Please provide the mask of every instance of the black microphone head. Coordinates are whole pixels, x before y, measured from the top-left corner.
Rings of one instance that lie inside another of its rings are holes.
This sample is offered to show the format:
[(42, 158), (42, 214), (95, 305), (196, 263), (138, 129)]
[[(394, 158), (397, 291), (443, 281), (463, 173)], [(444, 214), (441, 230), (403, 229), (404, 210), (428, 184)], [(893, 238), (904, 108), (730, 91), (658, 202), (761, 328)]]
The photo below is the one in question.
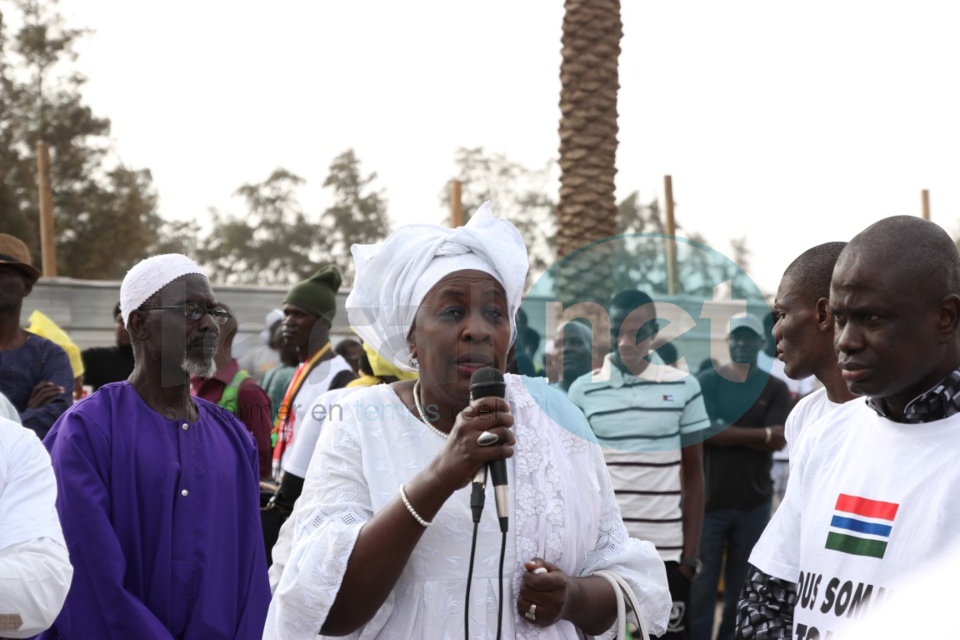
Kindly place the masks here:
[(470, 384), (470, 395), (473, 400), (485, 397), (492, 397), (505, 398), (505, 384), (502, 372), (492, 367), (486, 367), (476, 371), (471, 375)]

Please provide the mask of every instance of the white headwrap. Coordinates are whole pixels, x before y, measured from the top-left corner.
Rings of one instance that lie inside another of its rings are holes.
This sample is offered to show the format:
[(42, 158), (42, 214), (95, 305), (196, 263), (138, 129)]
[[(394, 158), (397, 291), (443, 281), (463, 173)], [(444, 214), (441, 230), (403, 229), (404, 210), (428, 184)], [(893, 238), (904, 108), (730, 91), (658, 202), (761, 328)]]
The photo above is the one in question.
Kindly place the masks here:
[(171, 282), (185, 275), (192, 274), (206, 275), (196, 263), (188, 257), (181, 254), (163, 254), (148, 258), (134, 265), (127, 273), (122, 282), (120, 292), (120, 310), (124, 323), (129, 329), (128, 322), (129, 314), (140, 307), (149, 297)]
[(401, 227), (379, 245), (353, 245), (352, 250), (356, 271), (355, 283), (346, 301), (349, 323), (365, 342), (403, 371), (415, 371), (407, 361), (409, 351), (406, 340), (420, 305), (431, 288), (450, 273), (463, 270), (478, 270), (491, 274), (504, 288), (512, 334), (515, 334), (515, 316), (521, 302), (528, 265), (527, 251), (519, 232), (511, 222), (494, 217), (489, 201), (485, 202), (463, 227), (452, 229), (436, 225), (416, 224)]

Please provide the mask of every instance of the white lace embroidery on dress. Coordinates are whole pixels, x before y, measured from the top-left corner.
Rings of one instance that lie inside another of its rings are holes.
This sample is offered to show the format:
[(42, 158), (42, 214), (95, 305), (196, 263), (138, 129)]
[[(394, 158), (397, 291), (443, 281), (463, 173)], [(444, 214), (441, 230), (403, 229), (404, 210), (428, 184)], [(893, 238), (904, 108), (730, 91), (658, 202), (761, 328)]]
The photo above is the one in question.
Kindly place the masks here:
[[(664, 630), (670, 606), (663, 566), (652, 543), (635, 540), (628, 537), (615, 501), (601, 450), (557, 423), (541, 409), (518, 376), (506, 376), (508, 400), (515, 417), (515, 429), (518, 445), (515, 450), (516, 504), (515, 530), (518, 565), (513, 582), (515, 598), (521, 584), (524, 562), (538, 556), (558, 566), (571, 576), (584, 576), (600, 569), (611, 569), (623, 575), (638, 596), (645, 617), (650, 621), (651, 633)], [(532, 625), (520, 616), (514, 605), (516, 638), (542, 638), (545, 630)], [(569, 623), (561, 622), (553, 627), (568, 627), (561, 638), (574, 629)]]
[[(652, 545), (627, 538), (599, 448), (569, 433), (544, 412), (517, 376), (506, 376), (507, 398), (514, 416), (518, 445), (507, 469), (512, 473), (511, 533), (507, 538), (503, 637), (532, 638), (577, 638), (576, 628), (565, 620), (544, 629), (531, 624), (515, 610), (524, 562), (540, 556), (574, 577), (605, 568), (620, 572), (634, 587), (652, 631), (662, 630), (670, 608), (663, 565)], [(345, 408), (342, 421), (331, 421), (323, 431), (307, 475), (289, 559), (271, 604), (264, 638), (311, 639), (322, 624), (339, 589), (353, 546), (363, 524), (396, 498), (399, 482), (407, 482), (437, 455), (444, 444), (413, 417), (400, 412), (384, 420), (364, 420), (357, 409)], [(436, 516), (412, 554), (394, 590), (372, 620), (349, 638), (460, 637), (462, 630), (465, 583), (472, 529), (468, 488), (455, 493)], [(471, 602), (471, 633), (477, 637), (495, 636), (500, 536), (489, 489), (478, 542)], [(369, 407), (399, 401), (387, 386), (355, 392), (350, 398)]]

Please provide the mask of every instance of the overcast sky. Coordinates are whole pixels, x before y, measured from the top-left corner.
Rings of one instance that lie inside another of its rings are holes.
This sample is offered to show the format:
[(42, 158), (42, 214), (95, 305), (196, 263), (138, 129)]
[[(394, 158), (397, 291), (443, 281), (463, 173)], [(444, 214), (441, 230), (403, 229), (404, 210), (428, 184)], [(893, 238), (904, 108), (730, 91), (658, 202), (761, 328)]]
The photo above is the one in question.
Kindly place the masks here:
[[(563, 13), (561, 0), (486, 0), (482, 2), (300, 2), (62, 0), (70, 24), (96, 30), (81, 46), (80, 67), (90, 78), (84, 95), (98, 114), (111, 118), (116, 148), (126, 164), (152, 169), (164, 217), (202, 219), (209, 207), (241, 212), (231, 194), (241, 183), (261, 181), (280, 165), (307, 178), (304, 205), (318, 213), (327, 203), (320, 187), (333, 157), (352, 146), (368, 171), (377, 171), (395, 222), (443, 220), (437, 194), (452, 174), (454, 149), (479, 145), (536, 168), (558, 154), (560, 36)], [(751, 274), (763, 289), (773, 291), (786, 264), (805, 249), (829, 240), (846, 240), (873, 221), (893, 214), (920, 214), (920, 190), (930, 188), (933, 218), (953, 235), (960, 234), (960, 95), (957, 85), (960, 39), (955, 35), (960, 11), (953, 2), (645, 2), (623, 1), (624, 35), (620, 63), (618, 197), (639, 189), (644, 200), (661, 195), (663, 175), (672, 173), (678, 223), (704, 234), (715, 249), (729, 254), (729, 239), (746, 235), (753, 256)]]

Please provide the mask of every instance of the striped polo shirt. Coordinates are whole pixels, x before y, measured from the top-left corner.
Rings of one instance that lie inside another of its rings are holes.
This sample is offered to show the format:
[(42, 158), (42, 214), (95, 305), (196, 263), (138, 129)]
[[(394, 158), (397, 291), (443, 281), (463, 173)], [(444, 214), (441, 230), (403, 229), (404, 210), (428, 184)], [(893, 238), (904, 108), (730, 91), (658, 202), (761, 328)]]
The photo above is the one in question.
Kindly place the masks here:
[(569, 389), (569, 397), (585, 414), (602, 447), (624, 522), (631, 536), (653, 542), (664, 561), (680, 561), (683, 545), (681, 498), (681, 445), (701, 442), (710, 424), (696, 376), (660, 363), (651, 364), (638, 376), (622, 372), (607, 355), (601, 368), (577, 379)]

